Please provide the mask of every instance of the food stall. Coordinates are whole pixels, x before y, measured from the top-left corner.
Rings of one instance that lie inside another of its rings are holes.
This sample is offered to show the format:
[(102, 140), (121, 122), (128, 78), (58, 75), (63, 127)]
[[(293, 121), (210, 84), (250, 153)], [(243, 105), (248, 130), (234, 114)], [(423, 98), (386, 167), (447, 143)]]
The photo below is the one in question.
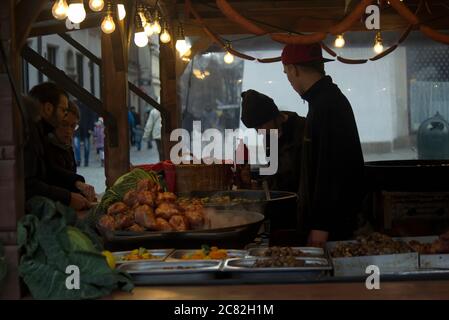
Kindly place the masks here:
[[(320, 1), (320, 5), (312, 6), (304, 1), (288, 1), (282, 5), (275, 1), (201, 1), (152, 0), (132, 1), (108, 1), (104, 12), (89, 1), (67, 1), (71, 4), (90, 6), (87, 15), (68, 17), (80, 28), (102, 27), (100, 59), (65, 33), (67, 26), (63, 13), (68, 2), (42, 0), (33, 2), (8, 0), (0, 3), (0, 27), (2, 47), (0, 82), (1, 119), (0, 198), (7, 208), (0, 217), (0, 241), (4, 244), (8, 273), (1, 295), (11, 298), (20, 298), (31, 293), (35, 298), (52, 297), (60, 292), (46, 292), (43, 283), (30, 276), (41, 252), (45, 252), (53, 263), (55, 255), (33, 234), (53, 234), (47, 241), (60, 241), (60, 228), (70, 231), (69, 236), (78, 246), (64, 261), (83, 261), (85, 267), (94, 261), (100, 271), (95, 276), (109, 279), (104, 291), (86, 294), (87, 298), (102, 296), (112, 299), (350, 299), (358, 298), (403, 299), (411, 298), (441, 299), (449, 298), (449, 254), (446, 239), (430, 234), (426, 237), (396, 237), (377, 232), (348, 241), (330, 242), (323, 248), (304, 247), (270, 241), (266, 219), (274, 221), (283, 210), (296, 210), (296, 194), (280, 191), (227, 190), (228, 184), (222, 183), (223, 190), (216, 191), (217, 186), (193, 190), (183, 194), (180, 185), (192, 186), (197, 175), (218, 181), (222, 176), (195, 172), (188, 177), (175, 169), (178, 186), (166, 168), (157, 171), (153, 166), (131, 168), (129, 152), (130, 147), (126, 105), (130, 91), (161, 112), (164, 156), (168, 159), (172, 145), (169, 134), (181, 124), (181, 107), (178, 97), (178, 79), (190, 61), (177, 53), (174, 38), (179, 29), (178, 41), (185, 36), (198, 38), (189, 51), (192, 56), (207, 49), (212, 43), (233, 56), (252, 61), (257, 59), (231, 47), (221, 36), (225, 34), (244, 34), (267, 35), (278, 43), (321, 43), (324, 50), (341, 63), (350, 64), (372, 63), (393, 52), (413, 30), (423, 33), (433, 41), (449, 44), (449, 36), (436, 30), (448, 28), (447, 19), (428, 19), (434, 13), (421, 9), (430, 5), (425, 1), (379, 1), (385, 18), (384, 30), (403, 28), (404, 32), (394, 45), (367, 59), (351, 59), (340, 55), (322, 42), (327, 37), (339, 36), (348, 31), (364, 31), (365, 8), (378, 2), (370, 0), (357, 1), (349, 7), (342, 2)], [(105, 164), (107, 190), (99, 202), (82, 220), (81, 224), (71, 224), (74, 215), (60, 206), (37, 201), (31, 211), (56, 223), (46, 226), (33, 218), (27, 218), (24, 199), (23, 138), (19, 98), (20, 58), (33, 65), (49, 78), (63, 86), (65, 90), (104, 117), (106, 125)], [(58, 33), (81, 53), (101, 66), (101, 99), (96, 98), (26, 45), (28, 37)], [(144, 39), (135, 36), (144, 29), (147, 8), (163, 26), (160, 41), (160, 75), (161, 85), (160, 104), (127, 80), (128, 54), (131, 39), (144, 46)], [(368, 290), (368, 276), (380, 276), (381, 290)], [(115, 15), (115, 4), (126, 9), (127, 19)], [(280, 57), (257, 58), (260, 63), (278, 62)], [(92, 239), (96, 236), (100, 236), (103, 255)], [(306, 16), (298, 23), (292, 24), (304, 9)], [(310, 12), (324, 16), (318, 20), (307, 16)], [(89, 283), (93, 287), (102, 281), (92, 278)], [(29, 290), (22, 290), (20, 281), (25, 281)], [(38, 251), (33, 243), (40, 243), (44, 251)], [(199, 165), (199, 170), (207, 170), (207, 165)], [(293, 26), (302, 32), (289, 30)]]

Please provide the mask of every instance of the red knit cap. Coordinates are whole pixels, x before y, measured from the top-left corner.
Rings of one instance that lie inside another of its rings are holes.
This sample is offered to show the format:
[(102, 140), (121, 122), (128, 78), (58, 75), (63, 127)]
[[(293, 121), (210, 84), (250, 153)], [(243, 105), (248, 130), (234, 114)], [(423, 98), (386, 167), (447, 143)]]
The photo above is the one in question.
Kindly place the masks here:
[(281, 58), (284, 65), (295, 64), (302, 64), (314, 61), (319, 61), (328, 62), (334, 60), (323, 58), (322, 53), (321, 46), (318, 42), (313, 44), (304, 44), (306, 45), (298, 44), (289, 44), (284, 47)]

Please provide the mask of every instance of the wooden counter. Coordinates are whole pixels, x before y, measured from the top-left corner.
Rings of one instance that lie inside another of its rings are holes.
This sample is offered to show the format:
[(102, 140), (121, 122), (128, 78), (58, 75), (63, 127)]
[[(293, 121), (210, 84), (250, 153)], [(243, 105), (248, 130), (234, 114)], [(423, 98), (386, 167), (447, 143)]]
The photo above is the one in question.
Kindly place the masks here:
[(449, 280), (443, 281), (411, 281), (381, 282), (381, 288), (378, 290), (366, 290), (364, 283), (338, 283), (304, 284), (254, 285), (231, 285), (209, 286), (170, 286), (136, 287), (132, 293), (117, 292), (108, 298), (112, 299), (116, 299), (120, 300), (125, 299), (148, 300), (156, 299), (161, 300), (206, 300), (210, 299), (225, 300), (271, 300), (328, 299), (428, 299), (432, 300), (449, 299)]

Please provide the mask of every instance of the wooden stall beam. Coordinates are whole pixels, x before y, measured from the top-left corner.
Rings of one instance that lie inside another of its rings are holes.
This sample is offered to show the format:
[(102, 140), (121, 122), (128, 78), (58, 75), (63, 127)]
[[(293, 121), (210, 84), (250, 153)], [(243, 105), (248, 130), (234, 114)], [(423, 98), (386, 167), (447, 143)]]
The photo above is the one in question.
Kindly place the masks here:
[[(128, 76), (127, 72), (128, 66), (128, 53), (125, 45), (127, 40), (122, 26), (116, 29), (115, 36), (102, 33), (101, 43), (102, 61), (102, 100), (106, 110), (112, 114), (117, 121), (117, 126), (114, 131), (111, 127), (106, 131), (105, 160), (106, 185), (110, 186), (122, 175), (129, 171), (130, 165), (130, 158), (129, 151), (130, 145), (129, 136), (128, 113)], [(118, 143), (115, 147), (108, 142), (115, 133), (118, 137)], [(123, 65), (116, 65), (117, 60)], [(113, 54), (120, 49), (121, 52)], [(119, 28), (122, 32), (117, 32)], [(124, 61), (120, 61), (122, 56)], [(120, 35), (119, 39), (116, 35)]]
[(16, 33), (16, 48), (20, 49), (25, 43), (30, 33), (32, 27), (32, 23), (37, 19), (41, 11), (45, 8), (48, 3), (48, 0), (41, 0), (29, 1), (21, 0), (15, 7)]
[(1, 0), (0, 5), (0, 42), (4, 49), (5, 59), (0, 55), (0, 172), (0, 200), (2, 207), (0, 214), (0, 241), (4, 244), (5, 254), (8, 272), (5, 280), (0, 288), (0, 299), (17, 299), (21, 296), (18, 272), (19, 256), (19, 250), (17, 244), (17, 221), (24, 215), (24, 179), (22, 139), (21, 128), (21, 119), (14, 98), (14, 93), (7, 74), (6, 63), (10, 69), (12, 78), (19, 80), (19, 58), (17, 54), (16, 37), (15, 0)]

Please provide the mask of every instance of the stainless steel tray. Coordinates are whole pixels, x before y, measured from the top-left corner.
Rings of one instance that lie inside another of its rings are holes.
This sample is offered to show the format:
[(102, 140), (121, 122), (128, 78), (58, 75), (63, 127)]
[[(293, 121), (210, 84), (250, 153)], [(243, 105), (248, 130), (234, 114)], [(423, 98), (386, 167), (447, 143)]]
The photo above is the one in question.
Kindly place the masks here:
[[(449, 269), (449, 254), (419, 254), (419, 269)], [(438, 236), (427, 236), (423, 237), (412, 237), (398, 238), (407, 242), (414, 240), (423, 243), (431, 243), (438, 239)]]
[(226, 260), (223, 269), (225, 271), (232, 271), (255, 272), (264, 272), (295, 271), (324, 270), (330, 270), (332, 269), (329, 263), (326, 259), (320, 258), (311, 258), (299, 257), (295, 259), (297, 260), (304, 261), (305, 265), (302, 267), (273, 267), (265, 268), (253, 267), (254, 263), (258, 260), (263, 259), (269, 260), (271, 258), (260, 258), (251, 257), (247, 258), (243, 258), (231, 259)]
[(270, 268), (258, 268), (252, 267), (256, 260), (265, 258), (247, 258), (245, 259), (230, 259), (226, 260), (223, 269), (223, 273), (228, 274), (233, 279), (239, 280), (242, 283), (265, 282), (269, 279), (270, 282), (279, 282), (312, 281), (323, 279), (328, 276), (330, 270), (332, 269), (327, 260), (319, 258), (296, 258), (300, 260), (306, 260), (306, 264), (304, 267), (296, 267), (292, 268), (288, 267)]
[[(190, 249), (186, 250), (176, 250), (171, 253), (168, 257), (167, 260), (171, 260), (169, 261), (176, 260), (189, 261), (192, 259), (183, 259), (181, 258), (185, 255), (194, 254), (195, 252), (199, 250), (200, 249)], [(236, 258), (243, 258), (247, 256), (249, 251), (245, 250), (226, 249), (227, 253), (228, 253), (228, 257), (221, 260)]]
[[(306, 255), (303, 257), (325, 257), (325, 253), (324, 249), (320, 248), (310, 247), (292, 247), (292, 249), (297, 250), (298, 250), (304, 253)], [(259, 247), (257, 248), (252, 248), (248, 250), (248, 256), (253, 257), (264, 257), (265, 251), (269, 248), (265, 247)]]
[(326, 246), (327, 250), (329, 253), (333, 267), (334, 276), (362, 276), (366, 275), (366, 268), (371, 265), (379, 267), (381, 275), (384, 274), (394, 274), (404, 272), (411, 272), (419, 270), (419, 256), (416, 252), (397, 254), (369, 256), (347, 257), (338, 258), (332, 257), (332, 250), (337, 243), (353, 243), (356, 241), (339, 241), (337, 242), (328, 242)]
[(135, 284), (139, 285), (162, 284), (196, 284), (210, 281), (215, 279), (217, 271), (218, 273), (223, 261), (219, 260), (190, 260), (188, 261), (174, 261), (170, 262), (164, 261), (154, 261), (138, 263), (127, 263), (123, 264), (118, 267), (119, 270), (125, 271), (131, 275)]
[(130, 263), (139, 263), (153, 261), (163, 261), (175, 250), (173, 249), (148, 249), (147, 251), (153, 256), (156, 258), (141, 260), (122, 260), (122, 257), (130, 253), (131, 253), (132, 250), (128, 251), (124, 251), (114, 252), (112, 253), (115, 258), (117, 264)]

